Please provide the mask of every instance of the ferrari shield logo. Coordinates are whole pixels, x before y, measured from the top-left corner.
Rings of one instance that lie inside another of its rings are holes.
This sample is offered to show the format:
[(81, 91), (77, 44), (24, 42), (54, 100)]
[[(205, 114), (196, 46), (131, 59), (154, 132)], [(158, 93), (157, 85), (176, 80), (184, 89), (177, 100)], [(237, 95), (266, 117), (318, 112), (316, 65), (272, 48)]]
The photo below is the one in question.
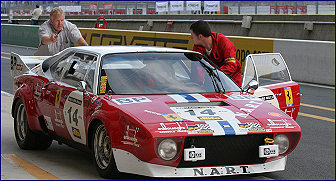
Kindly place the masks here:
[(58, 107), (60, 106), (60, 103), (62, 92), (61, 88), (60, 90), (57, 90), (55, 101), (55, 106)]
[(293, 99), (292, 92), (290, 87), (286, 87), (284, 88), (286, 100), (286, 106), (288, 107), (289, 106), (293, 106)]
[(164, 115), (161, 116), (164, 116), (167, 121), (183, 121), (183, 120), (179, 115), (175, 114), (168, 114)]

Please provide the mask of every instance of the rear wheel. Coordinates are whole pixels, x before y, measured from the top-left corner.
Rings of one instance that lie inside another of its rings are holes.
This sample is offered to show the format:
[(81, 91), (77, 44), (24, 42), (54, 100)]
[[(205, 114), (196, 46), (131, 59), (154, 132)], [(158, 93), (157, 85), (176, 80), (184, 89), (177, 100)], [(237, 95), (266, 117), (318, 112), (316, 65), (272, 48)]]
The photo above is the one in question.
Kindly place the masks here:
[(45, 149), (49, 148), (52, 142), (51, 138), (42, 134), (40, 134), (36, 133), (31, 130), (30, 129), (28, 123), (27, 115), (24, 104), (23, 104), (22, 100), (18, 100), (18, 101), (15, 106), (14, 119), (14, 130), (17, 143), (21, 149), (31, 150), (34, 149)]
[(116, 167), (113, 154), (111, 142), (109, 138), (105, 127), (102, 123), (99, 123), (95, 126), (94, 130), (94, 134), (92, 138), (92, 151), (94, 159), (94, 163), (96, 167), (99, 174), (104, 178), (115, 178), (119, 176), (119, 172)]

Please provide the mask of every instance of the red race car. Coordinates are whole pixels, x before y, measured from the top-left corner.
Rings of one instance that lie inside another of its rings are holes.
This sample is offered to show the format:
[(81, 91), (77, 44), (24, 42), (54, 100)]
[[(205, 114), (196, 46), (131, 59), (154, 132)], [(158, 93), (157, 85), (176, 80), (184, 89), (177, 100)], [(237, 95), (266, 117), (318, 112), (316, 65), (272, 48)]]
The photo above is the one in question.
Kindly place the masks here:
[[(94, 163), (100, 175), (105, 178), (112, 178), (123, 172), (155, 177), (197, 177), (260, 173), (284, 170), (287, 156), (297, 145), (301, 136), (301, 127), (295, 122), (300, 103), (300, 91), (298, 85), (292, 81), (286, 65), (280, 54), (267, 54), (249, 55), (246, 60), (243, 89), (238, 86), (224, 73), (200, 54), (192, 51), (160, 47), (122, 46), (89, 46), (85, 47), (71, 47), (51, 57), (23, 56), (11, 53), (11, 73), (14, 78), (14, 97), (12, 111), (16, 140), (21, 149), (47, 149), (54, 140), (81, 149), (90, 149), (94, 158)], [(31, 68), (27, 65), (36, 64)]]

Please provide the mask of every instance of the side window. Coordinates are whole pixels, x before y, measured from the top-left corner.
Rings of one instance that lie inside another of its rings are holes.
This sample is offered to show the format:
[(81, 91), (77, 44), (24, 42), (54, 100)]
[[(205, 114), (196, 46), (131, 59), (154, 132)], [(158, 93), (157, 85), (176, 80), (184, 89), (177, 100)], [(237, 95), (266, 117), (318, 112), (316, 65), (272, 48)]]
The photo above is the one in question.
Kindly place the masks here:
[[(95, 57), (91, 55), (87, 55), (82, 53), (76, 53), (71, 59), (69, 62), (70, 65), (67, 70), (66, 70), (62, 80), (62, 82), (66, 83), (73, 86), (77, 87), (79, 81), (85, 80), (85, 76), (90, 68), (92, 64), (95, 59)], [(91, 90), (92, 92), (92, 88), (91, 86)]]
[(59, 81), (61, 79), (63, 70), (66, 68), (74, 53), (75, 52), (71, 52), (69, 53), (64, 56), (58, 61), (51, 66), (50, 68), (51, 76), (52, 74), (53, 79)]
[(92, 94), (93, 90), (94, 80), (94, 76), (96, 68), (96, 61), (94, 61), (91, 65), (88, 72), (87, 76), (85, 80), (87, 84), (87, 91), (91, 92)]

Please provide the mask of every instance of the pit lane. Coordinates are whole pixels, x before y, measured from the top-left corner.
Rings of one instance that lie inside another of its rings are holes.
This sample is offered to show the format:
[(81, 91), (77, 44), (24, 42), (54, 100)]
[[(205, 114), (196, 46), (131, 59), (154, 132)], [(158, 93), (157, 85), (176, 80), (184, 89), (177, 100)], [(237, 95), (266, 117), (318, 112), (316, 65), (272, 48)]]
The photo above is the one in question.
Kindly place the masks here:
[[(13, 51), (22, 55), (31, 55), (37, 50), (33, 48), (1, 45), (1, 115), (1, 179), (5, 180), (10, 179), (84, 179), (102, 179), (95, 170), (91, 156), (87, 153), (76, 150), (64, 145), (59, 145), (54, 141), (52, 145), (48, 150), (42, 151), (32, 151), (20, 150), (16, 143), (13, 130), (13, 119), (10, 114), (10, 109), (12, 101), (12, 85), (13, 79), (10, 75), (9, 71), (10, 65), (9, 53)], [(295, 150), (289, 155), (285, 171), (270, 173), (241, 176), (230, 176), (206, 178), (207, 179), (259, 179), (277, 179), (281, 180), (298, 179), (335, 179), (335, 88), (327, 86), (314, 85), (303, 83), (299, 83), (302, 95), (300, 112), (297, 120), (302, 129), (302, 136), (299, 144)], [(121, 179), (152, 179), (150, 178), (128, 174), (121, 174)], [(41, 177), (42, 175), (47, 177)]]

